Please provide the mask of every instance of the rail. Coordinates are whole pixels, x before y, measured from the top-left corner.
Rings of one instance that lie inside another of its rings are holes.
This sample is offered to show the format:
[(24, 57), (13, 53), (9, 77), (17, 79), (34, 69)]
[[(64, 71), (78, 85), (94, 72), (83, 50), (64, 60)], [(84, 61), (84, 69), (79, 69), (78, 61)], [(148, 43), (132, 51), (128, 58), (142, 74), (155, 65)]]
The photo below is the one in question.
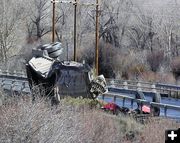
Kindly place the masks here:
[(30, 93), (29, 85), (28, 82), (27, 77), (25, 73), (21, 71), (10, 72), (6, 70), (5, 71), (1, 71), (0, 69), (0, 88), (2, 88), (11, 92), (17, 92)]
[[(175, 85), (171, 85), (158, 83), (145, 82), (139, 81), (129, 81), (113, 79), (106, 79), (107, 81), (108, 86), (114, 86), (115, 89), (117, 85), (118, 88), (121, 88), (134, 91), (137, 90), (143, 90), (147, 92), (149, 92), (146, 90), (150, 90), (150, 92), (154, 92), (156, 90), (162, 91), (160, 90), (175, 92), (173, 91), (180, 92), (180, 87)], [(30, 91), (26, 74), (24, 72), (20, 71), (11, 72), (7, 71), (8, 70), (2, 71), (0, 69), (0, 88), (3, 88), (10, 91), (15, 91), (27, 93), (30, 93)], [(103, 95), (102, 94), (103, 101), (105, 97), (113, 97), (114, 102), (116, 102), (117, 98), (121, 98), (123, 101), (123, 105), (124, 107), (126, 99), (131, 101), (131, 107), (133, 107), (134, 102), (137, 102), (141, 104), (142, 105), (143, 104), (150, 105), (151, 109), (153, 107), (157, 107), (164, 108), (164, 116), (167, 116), (167, 111), (168, 109), (172, 109), (180, 111), (180, 106), (178, 106), (167, 104), (157, 103), (153, 102), (149, 102), (146, 100), (136, 99), (132, 97), (124, 95), (119, 94), (121, 93), (115, 92), (109, 92)], [(162, 88), (163, 86), (163, 90)]]
[[(130, 90), (137, 90), (145, 92), (157, 92), (164, 96), (169, 97), (176, 98), (180, 98), (180, 86), (176, 85), (167, 84), (159, 83), (148, 82), (140, 81), (126, 80), (112, 79), (108, 79), (107, 77), (106, 82), (107, 80), (107, 85), (111, 87), (116, 87), (125, 89)], [(12, 86), (11, 84), (12, 89), (16, 84), (18, 80), (19, 84), (20, 82), (24, 84), (24, 87), (20, 88), (22, 89), (26, 88), (27, 90), (27, 85), (28, 83), (26, 73), (22, 71), (14, 71), (12, 72), (8, 70), (0, 70), (0, 83), (1, 87), (7, 84), (8, 84), (9, 87), (11, 82), (5, 82), (8, 81), (12, 81)]]
[(164, 116), (167, 117), (167, 110), (169, 109), (178, 110), (180, 113), (180, 106), (173, 105), (160, 103), (152, 102), (150, 102), (146, 100), (136, 99), (132, 97), (124, 95), (118, 94), (120, 93), (109, 92), (107, 93), (102, 95), (103, 102), (105, 99), (105, 97), (112, 97), (114, 102), (116, 103), (118, 97), (119, 98), (123, 100), (122, 104), (123, 103), (122, 107), (123, 106), (124, 107), (126, 99), (129, 100), (130, 100), (131, 104), (131, 108), (133, 108), (134, 101), (135, 102), (140, 103), (141, 107), (143, 106), (141, 105), (149, 105), (152, 110), (152, 107), (157, 107), (164, 108)]
[(167, 84), (159, 83), (156, 82), (156, 83), (140, 81), (123, 80), (113, 79), (106, 79), (107, 83), (108, 86), (113, 87), (119, 87), (124, 89), (139, 90), (145, 92), (157, 92), (163, 95), (163, 96), (176, 98), (180, 98), (180, 86), (176, 85)]

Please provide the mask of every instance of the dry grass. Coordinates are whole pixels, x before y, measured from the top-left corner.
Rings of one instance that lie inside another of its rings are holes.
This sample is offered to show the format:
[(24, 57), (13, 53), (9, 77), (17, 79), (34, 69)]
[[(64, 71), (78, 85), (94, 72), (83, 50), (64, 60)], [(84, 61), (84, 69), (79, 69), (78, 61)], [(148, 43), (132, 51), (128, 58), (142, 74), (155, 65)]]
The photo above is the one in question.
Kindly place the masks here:
[(172, 128), (177, 128), (179, 124), (165, 120), (153, 120), (145, 125), (138, 123), (133, 119), (129, 117), (121, 115), (117, 116), (105, 113), (97, 108), (96, 102), (85, 99), (73, 99), (69, 98), (64, 100), (57, 106), (52, 107), (48, 102), (43, 99), (37, 99), (32, 105), (31, 99), (27, 98), (19, 98), (14, 101), (4, 105), (0, 107), (0, 139), (2, 143), (17, 143), (21, 142), (30, 143), (45, 143), (69, 143), (73, 142), (82, 143), (86, 142), (93, 143), (116, 143), (141, 142), (145, 142), (149, 143), (154, 142), (162, 142), (164, 138), (164, 133), (165, 129)]
[[(132, 132), (135, 133), (140, 131), (139, 124), (134, 121), (135, 120), (128, 119), (124, 117), (120, 118), (116, 116), (107, 114), (99, 110), (80, 105), (82, 106), (80, 107), (77, 105), (67, 103), (67, 101), (62, 101), (60, 105), (55, 107), (49, 106), (51, 105), (43, 100), (45, 99), (39, 99), (34, 103), (31, 102), (30, 99), (24, 99), (20, 98), (14, 102), (9, 103), (0, 107), (0, 138), (1, 142), (6, 143), (12, 142), (15, 143), (23, 142), (30, 143), (42, 142), (53, 143), (59, 143), (80, 142), (105, 143), (114, 142), (114, 143), (123, 141), (125, 136)], [(76, 99), (79, 100), (84, 100), (82, 99)], [(132, 140), (136, 139), (133, 137)], [(84, 106), (86, 103), (84, 101)]]
[(147, 143), (161, 143), (165, 142), (165, 130), (170, 129), (178, 129), (180, 127), (180, 123), (178, 123), (172, 120), (168, 119), (153, 119), (147, 124), (146, 124), (141, 135), (139, 136), (140, 138), (139, 137), (140, 142)]
[(160, 73), (149, 71), (145, 71), (147, 72), (143, 72), (142, 75), (139, 76), (139, 80), (141, 80), (151, 82), (157, 82), (171, 84), (175, 84), (176, 82), (176, 81), (172, 73)]

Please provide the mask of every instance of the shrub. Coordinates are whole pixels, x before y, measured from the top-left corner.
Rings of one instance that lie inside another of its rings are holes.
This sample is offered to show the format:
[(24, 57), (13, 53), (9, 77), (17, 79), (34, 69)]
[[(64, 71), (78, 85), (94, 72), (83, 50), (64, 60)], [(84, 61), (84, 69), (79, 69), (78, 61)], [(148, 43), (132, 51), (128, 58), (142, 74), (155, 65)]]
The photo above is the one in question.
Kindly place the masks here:
[(141, 76), (139, 76), (139, 79), (144, 81), (153, 82), (167, 83), (171, 84), (175, 84), (175, 79), (173, 75), (171, 74), (173, 73), (157, 73), (150, 71), (145, 71), (147, 72), (143, 72)]
[(164, 52), (162, 51), (153, 51), (153, 52), (148, 54), (147, 57), (147, 61), (152, 71), (155, 72), (159, 69), (160, 65), (164, 59)]
[(131, 68), (130, 66), (129, 73), (132, 77), (136, 77), (137, 78), (143, 74), (146, 70), (146, 69), (145, 65), (141, 64), (137, 64), (133, 65)]
[(175, 76), (176, 80), (178, 77), (179, 75), (180, 77), (180, 57), (177, 57), (173, 59), (171, 63), (171, 67), (172, 71)]
[(113, 59), (114, 63), (113, 61), (113, 66), (115, 70), (120, 76), (119, 78), (128, 79), (132, 77), (130, 76), (133, 76), (140, 73), (140, 72), (145, 70), (145, 66), (142, 63), (138, 58), (135, 53), (134, 54), (131, 50), (131, 52), (125, 53), (118, 53), (117, 51), (117, 55), (115, 55)]

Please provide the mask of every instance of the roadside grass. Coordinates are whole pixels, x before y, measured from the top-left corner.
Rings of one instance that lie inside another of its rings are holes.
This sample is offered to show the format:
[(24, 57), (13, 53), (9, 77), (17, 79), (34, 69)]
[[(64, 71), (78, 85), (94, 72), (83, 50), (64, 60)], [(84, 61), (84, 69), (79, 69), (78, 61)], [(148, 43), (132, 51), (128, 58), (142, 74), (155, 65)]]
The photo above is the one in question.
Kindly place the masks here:
[(176, 123), (172, 123), (167, 124), (167, 121), (161, 120), (153, 120), (144, 125), (139, 123), (132, 118), (121, 114), (117, 116), (110, 114), (106, 113), (99, 109), (100, 105), (97, 101), (88, 99), (76, 98), (78, 99), (71, 98), (69, 97), (62, 100), (59, 105), (55, 106), (51, 106), (51, 103), (42, 98), (37, 98), (35, 102), (32, 102), (30, 97), (26, 98), (18, 98), (12, 101), (7, 104), (0, 106), (0, 141), (3, 143), (17, 143), (21, 142), (32, 143), (66, 143), (73, 142), (82, 143), (86, 142), (93, 143), (114, 143), (141, 142), (145, 142), (150, 143), (155, 140), (156, 136), (159, 134), (162, 136), (160, 140), (161, 142), (163, 137), (165, 126), (168, 128), (173, 128), (177, 127)]
[(168, 129), (176, 129), (180, 128), (180, 123), (175, 120), (171, 119), (159, 118), (152, 118), (146, 125), (145, 123), (143, 130), (139, 136), (139, 141), (145, 143), (161, 143), (165, 142), (165, 131)]

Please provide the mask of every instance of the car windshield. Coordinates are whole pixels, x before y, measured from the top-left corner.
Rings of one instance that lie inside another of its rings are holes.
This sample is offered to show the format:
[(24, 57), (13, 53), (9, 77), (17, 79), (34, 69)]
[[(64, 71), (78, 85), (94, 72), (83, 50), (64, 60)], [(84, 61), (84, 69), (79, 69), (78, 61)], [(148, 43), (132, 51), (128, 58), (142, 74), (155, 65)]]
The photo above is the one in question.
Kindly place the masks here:
[[(84, 93), (87, 92), (86, 76), (86, 72), (82, 72), (74, 70), (67, 70), (63, 69), (65, 70), (61, 70), (61, 72), (60, 76), (57, 81), (57, 83), (56, 83), (59, 89), (59, 94), (64, 95), (71, 95)], [(77, 95), (79, 96), (81, 95)]]

